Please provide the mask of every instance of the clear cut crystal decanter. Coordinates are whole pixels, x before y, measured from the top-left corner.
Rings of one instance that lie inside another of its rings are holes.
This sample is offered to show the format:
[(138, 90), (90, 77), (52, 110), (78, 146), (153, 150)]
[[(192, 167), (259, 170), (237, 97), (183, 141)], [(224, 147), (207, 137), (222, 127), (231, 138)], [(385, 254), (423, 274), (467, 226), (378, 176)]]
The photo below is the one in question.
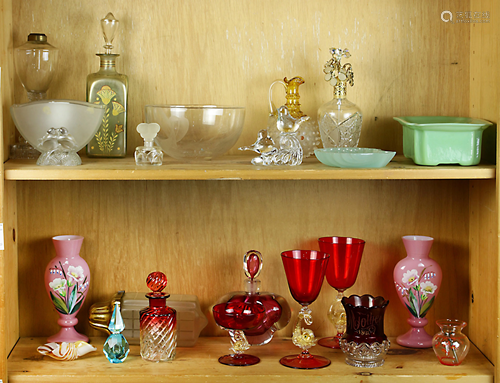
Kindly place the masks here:
[(362, 122), (362, 113), (360, 108), (346, 98), (346, 92), (347, 84), (354, 86), (354, 75), (351, 64), (347, 63), (341, 66), (341, 57), (349, 58), (351, 56), (348, 49), (331, 48), (330, 51), (333, 57), (324, 65), (325, 80), (329, 82), (334, 88), (334, 98), (330, 101), (320, 107), (318, 111), (318, 121), (322, 143), (325, 148), (334, 147), (357, 147), (360, 137)]

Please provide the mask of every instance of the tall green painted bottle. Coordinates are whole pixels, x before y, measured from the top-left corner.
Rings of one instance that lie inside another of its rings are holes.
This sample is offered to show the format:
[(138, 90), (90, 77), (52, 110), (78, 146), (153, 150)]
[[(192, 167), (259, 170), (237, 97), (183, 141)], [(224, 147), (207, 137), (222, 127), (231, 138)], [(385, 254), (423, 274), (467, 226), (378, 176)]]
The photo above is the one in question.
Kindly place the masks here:
[(101, 20), (101, 25), (103, 32), (105, 43), (104, 48), (106, 49), (104, 54), (98, 53), (100, 60), (100, 70), (87, 76), (87, 102), (96, 104), (105, 105), (106, 110), (101, 125), (96, 134), (87, 146), (87, 155), (90, 157), (125, 157), (127, 150), (127, 110), (128, 88), (128, 76), (116, 72), (116, 58), (120, 55), (111, 53), (113, 46), (111, 45), (118, 27), (119, 21), (114, 17), (112, 13), (108, 13), (105, 18)]

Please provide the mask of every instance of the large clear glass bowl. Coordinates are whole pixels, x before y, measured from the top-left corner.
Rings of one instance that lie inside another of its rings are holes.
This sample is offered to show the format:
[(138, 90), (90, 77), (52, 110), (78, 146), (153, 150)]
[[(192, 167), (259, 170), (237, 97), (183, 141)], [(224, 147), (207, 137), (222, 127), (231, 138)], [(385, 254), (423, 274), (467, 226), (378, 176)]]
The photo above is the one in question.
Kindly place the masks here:
[(190, 161), (211, 159), (225, 154), (237, 141), (243, 129), (245, 114), (245, 107), (205, 105), (148, 105), (145, 107), (146, 123), (159, 123), (160, 129), (155, 141), (166, 154), (176, 159)]
[(104, 112), (104, 106), (81, 101), (69, 100), (43, 100), (22, 104), (13, 104), (10, 109), (13, 120), (21, 135), (34, 147), (38, 149), (39, 141), (46, 133), (51, 128), (66, 128), (73, 137), (77, 146), (75, 151), (78, 151), (88, 144), (99, 128)]

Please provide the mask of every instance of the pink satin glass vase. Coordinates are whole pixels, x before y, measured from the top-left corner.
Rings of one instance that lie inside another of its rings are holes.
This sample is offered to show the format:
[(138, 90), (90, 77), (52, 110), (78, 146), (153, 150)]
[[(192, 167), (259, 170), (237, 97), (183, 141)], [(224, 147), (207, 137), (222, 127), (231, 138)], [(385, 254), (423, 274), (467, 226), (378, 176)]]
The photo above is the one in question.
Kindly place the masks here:
[(79, 255), (84, 237), (73, 235), (63, 235), (52, 238), (56, 253), (56, 257), (51, 260), (48, 264), (45, 271), (45, 286), (50, 299), (59, 315), (58, 323), (61, 327), (60, 331), (46, 340), (49, 342), (69, 342), (84, 341), (88, 342), (89, 338), (86, 336), (77, 332), (74, 327), (78, 322), (77, 315), (87, 295), (90, 279), (90, 271), (88, 266), (84, 259)]
[(406, 347), (419, 348), (428, 348), (432, 347), (432, 336), (427, 333), (424, 328), (429, 321), (424, 317), (433, 304), (436, 297), (439, 291), (442, 279), (442, 272), (439, 264), (435, 261), (429, 258), (429, 254), (433, 241), (432, 237), (411, 235), (402, 237), (407, 254), (407, 257), (399, 261), (394, 270), (394, 281), (397, 292), (400, 299), (410, 313), (410, 317), (408, 322), (412, 328), (405, 334), (398, 336), (396, 340), (398, 344)]

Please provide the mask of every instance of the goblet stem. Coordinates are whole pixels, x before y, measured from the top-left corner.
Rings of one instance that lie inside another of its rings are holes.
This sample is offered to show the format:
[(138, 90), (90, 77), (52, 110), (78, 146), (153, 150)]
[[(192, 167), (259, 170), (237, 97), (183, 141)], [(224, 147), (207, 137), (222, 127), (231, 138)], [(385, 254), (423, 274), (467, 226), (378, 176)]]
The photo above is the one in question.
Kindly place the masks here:
[(244, 351), (249, 350), (250, 346), (244, 333), (242, 330), (228, 330), (229, 332), (231, 343), (231, 349), (230, 349), (234, 354), (236, 356), (242, 355)]
[(343, 291), (337, 291), (337, 295), (332, 304), (330, 308), (328, 313), (328, 317), (337, 330), (336, 338), (339, 341), (345, 331), (346, 325), (346, 315), (345, 310), (341, 302), (344, 295)]
[(309, 354), (308, 349), (316, 345), (316, 339), (312, 330), (303, 328), (302, 325), (302, 321), (304, 321), (306, 325), (311, 325), (313, 321), (312, 318), (312, 312), (307, 305), (303, 306), (298, 315), (296, 324), (293, 333), (292, 340), (294, 345), (301, 348), (303, 351), (300, 357), (308, 357)]

